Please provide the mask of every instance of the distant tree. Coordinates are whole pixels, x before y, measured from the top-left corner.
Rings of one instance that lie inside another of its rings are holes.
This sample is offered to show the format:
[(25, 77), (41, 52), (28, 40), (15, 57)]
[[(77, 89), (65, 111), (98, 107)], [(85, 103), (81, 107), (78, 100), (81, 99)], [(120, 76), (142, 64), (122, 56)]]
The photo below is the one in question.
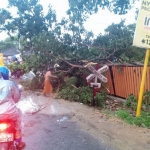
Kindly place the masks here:
[(55, 21), (56, 23), (56, 16), (55, 11), (52, 10), (51, 6), (49, 6), (49, 8), (48, 12), (44, 17), (43, 8), (41, 4), (39, 4), (38, 0), (8, 0), (9, 4), (9, 6), (7, 7), (15, 7), (17, 10), (17, 14), (14, 16), (10, 13), (8, 8), (6, 10), (4, 9), (0, 9), (0, 19), (1, 31), (4, 30), (8, 33), (8, 35), (12, 36), (15, 34), (17, 34), (19, 39), (20, 35), (21, 36), (25, 37), (27, 39), (31, 39), (32, 36), (37, 35), (43, 31), (48, 31), (52, 29), (52, 26)]
[(13, 41), (9, 36), (8, 38), (4, 39), (6, 40), (0, 41), (0, 51), (2, 52), (10, 48), (17, 48), (18, 50), (18, 41), (16, 37), (14, 37)]
[(116, 14), (123, 15), (121, 14), (126, 14), (132, 7), (135, 2), (139, 0), (68, 0), (69, 4), (69, 10), (67, 12), (70, 18), (73, 23), (79, 23), (81, 25), (88, 17), (90, 15), (94, 13), (97, 13), (100, 8), (103, 9), (107, 9), (112, 12)]

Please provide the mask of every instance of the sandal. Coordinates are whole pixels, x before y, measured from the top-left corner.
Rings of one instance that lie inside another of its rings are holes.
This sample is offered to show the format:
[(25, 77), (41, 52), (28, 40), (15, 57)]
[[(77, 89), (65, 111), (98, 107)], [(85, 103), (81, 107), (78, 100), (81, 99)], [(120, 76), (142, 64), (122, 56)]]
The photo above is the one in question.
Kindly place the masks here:
[(20, 142), (17, 144), (17, 148), (18, 150), (22, 150), (25, 146), (26, 145), (25, 142)]

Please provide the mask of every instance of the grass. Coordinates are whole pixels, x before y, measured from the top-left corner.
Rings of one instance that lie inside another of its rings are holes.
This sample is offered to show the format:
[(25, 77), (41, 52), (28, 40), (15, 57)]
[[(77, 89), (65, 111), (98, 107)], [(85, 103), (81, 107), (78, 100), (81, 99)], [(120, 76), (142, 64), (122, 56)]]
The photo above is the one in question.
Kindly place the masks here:
[(125, 121), (126, 123), (134, 125), (139, 126), (146, 128), (150, 128), (150, 117), (149, 113), (145, 112), (141, 112), (141, 115), (137, 117), (132, 116), (129, 111), (130, 110), (119, 109), (116, 113), (117, 116)]
[(120, 108), (116, 111), (112, 111), (107, 109), (103, 109), (103, 111), (102, 112), (110, 117), (110, 118), (116, 116), (121, 119), (125, 121), (124, 122), (128, 123), (129, 124), (138, 126), (146, 128), (149, 128), (150, 130), (150, 114), (148, 112), (144, 112), (142, 111), (140, 116), (136, 117), (134, 116), (130, 113), (131, 111), (132, 110), (128, 110), (121, 108)]

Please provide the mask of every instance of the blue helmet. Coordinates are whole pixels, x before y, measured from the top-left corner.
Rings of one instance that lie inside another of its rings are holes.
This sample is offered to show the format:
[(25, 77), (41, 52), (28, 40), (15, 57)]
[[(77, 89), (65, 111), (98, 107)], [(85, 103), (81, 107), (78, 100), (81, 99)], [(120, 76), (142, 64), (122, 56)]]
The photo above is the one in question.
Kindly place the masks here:
[(9, 71), (6, 67), (2, 66), (0, 66), (0, 70), (1, 76), (2, 76), (4, 80), (9, 80)]

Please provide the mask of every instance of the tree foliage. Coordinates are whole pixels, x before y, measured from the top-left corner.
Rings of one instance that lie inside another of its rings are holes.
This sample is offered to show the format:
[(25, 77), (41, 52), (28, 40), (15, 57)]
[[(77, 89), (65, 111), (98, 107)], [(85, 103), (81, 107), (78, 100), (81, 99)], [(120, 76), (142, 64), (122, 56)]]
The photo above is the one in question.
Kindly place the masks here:
[(67, 13), (70, 17), (70, 18), (73, 23), (77, 22), (81, 25), (87, 18), (90, 15), (94, 13), (97, 13), (100, 8), (105, 9), (107, 8), (110, 11), (120, 15), (125, 14), (130, 10), (135, 2), (139, 0), (75, 0), (77, 1), (72, 0), (68, 0), (70, 9), (67, 12)]
[(10, 37), (6, 38), (4, 41), (0, 41), (0, 51), (2, 52), (6, 50), (6, 49), (13, 48), (18, 48), (18, 41), (16, 37), (12, 40)]
[[(100, 35), (94, 40), (94, 44), (92, 45), (96, 48), (94, 49), (99, 49), (99, 54), (98, 52), (97, 56), (101, 56), (114, 62), (118, 62), (119, 58), (120, 59), (124, 62), (128, 62), (132, 63), (132, 61), (138, 61), (143, 60), (144, 56), (144, 48), (141, 52), (141, 48), (133, 47), (132, 45), (135, 28), (135, 24), (127, 25), (126, 27), (124, 19), (121, 22), (117, 24), (113, 24), (109, 26), (105, 29), (105, 33), (104, 35)], [(98, 58), (97, 59), (98, 61)]]
[(32, 36), (37, 35), (43, 31), (48, 31), (52, 28), (52, 24), (56, 22), (56, 16), (55, 11), (53, 11), (51, 6), (49, 6), (48, 14), (44, 15), (43, 10), (43, 8), (41, 4), (39, 4), (38, 0), (8, 0), (9, 4), (9, 7), (13, 7), (17, 9), (17, 14), (12, 16), (7, 7), (8, 10), (2, 9), (0, 11), (0, 17), (1, 15), (0, 22), (2, 27), (4, 27), (0, 29), (3, 30), (7, 31), (8, 35), (12, 36), (14, 34), (12, 33), (18, 34), (19, 37), (22, 36), (26, 38), (31, 39)]
[[(48, 14), (44, 15), (42, 6), (38, 0), (9, 0), (9, 7), (14, 7), (17, 11), (17, 15), (13, 16), (9, 11), (9, 9), (3, 10), (5, 9), (0, 9), (0, 20), (1, 30), (5, 30), (10, 36), (16, 33), (19, 39), (22, 46), (22, 51), (27, 49), (32, 51), (32, 56), (27, 56), (23, 52), (24, 60), (27, 62), (28, 66), (36, 71), (39, 70), (44, 70), (49, 67), (54, 65), (56, 63), (60, 63), (60, 69), (67, 71), (71, 71), (79, 75), (80, 69), (85, 68), (86, 64), (92, 62), (97, 63), (106, 63), (108, 59), (113, 63), (121, 60), (126, 62), (141, 61), (143, 57), (143, 50), (142, 52), (137, 48), (132, 46), (133, 36), (135, 28), (135, 25), (130, 25), (126, 26), (124, 20), (117, 24), (113, 24), (109, 26), (105, 29), (105, 34), (101, 34), (94, 39), (93, 33), (85, 30), (83, 23), (87, 18), (90, 15), (97, 12), (100, 8), (104, 9), (106, 8), (113, 12), (117, 14), (125, 14), (131, 8), (135, 1), (136, 0), (75, 0), (68, 0), (69, 4), (69, 9), (67, 12), (70, 18), (64, 19), (60, 22), (57, 21), (55, 12), (50, 5), (49, 8)], [(75, 69), (79, 68), (79, 70)]]
[[(132, 46), (133, 37), (135, 28), (135, 24), (125, 26), (125, 21), (121, 21), (121, 22), (117, 24), (113, 24), (109, 26), (105, 29), (105, 35), (100, 34), (96, 39), (90, 40), (87, 35), (87, 39), (81, 39), (80, 43), (76, 42), (76, 43), (72, 40), (72, 36), (68, 34), (64, 34), (64, 36), (60, 39), (56, 38), (53, 32), (49, 33), (45, 32), (37, 36), (32, 37), (33, 49), (34, 54), (29, 57), (28, 56), (26, 60), (31, 68), (38, 70), (44, 70), (57, 63), (60, 65), (60, 70), (72, 72), (72, 74), (81, 75), (83, 70), (87, 64), (91, 62), (96, 63), (107, 63), (109, 60), (113, 63), (124, 62), (133, 64), (137, 64), (137, 62), (142, 61), (144, 57), (144, 49), (142, 50), (139, 48)], [(24, 45), (25, 46), (27, 45), (27, 41)]]

